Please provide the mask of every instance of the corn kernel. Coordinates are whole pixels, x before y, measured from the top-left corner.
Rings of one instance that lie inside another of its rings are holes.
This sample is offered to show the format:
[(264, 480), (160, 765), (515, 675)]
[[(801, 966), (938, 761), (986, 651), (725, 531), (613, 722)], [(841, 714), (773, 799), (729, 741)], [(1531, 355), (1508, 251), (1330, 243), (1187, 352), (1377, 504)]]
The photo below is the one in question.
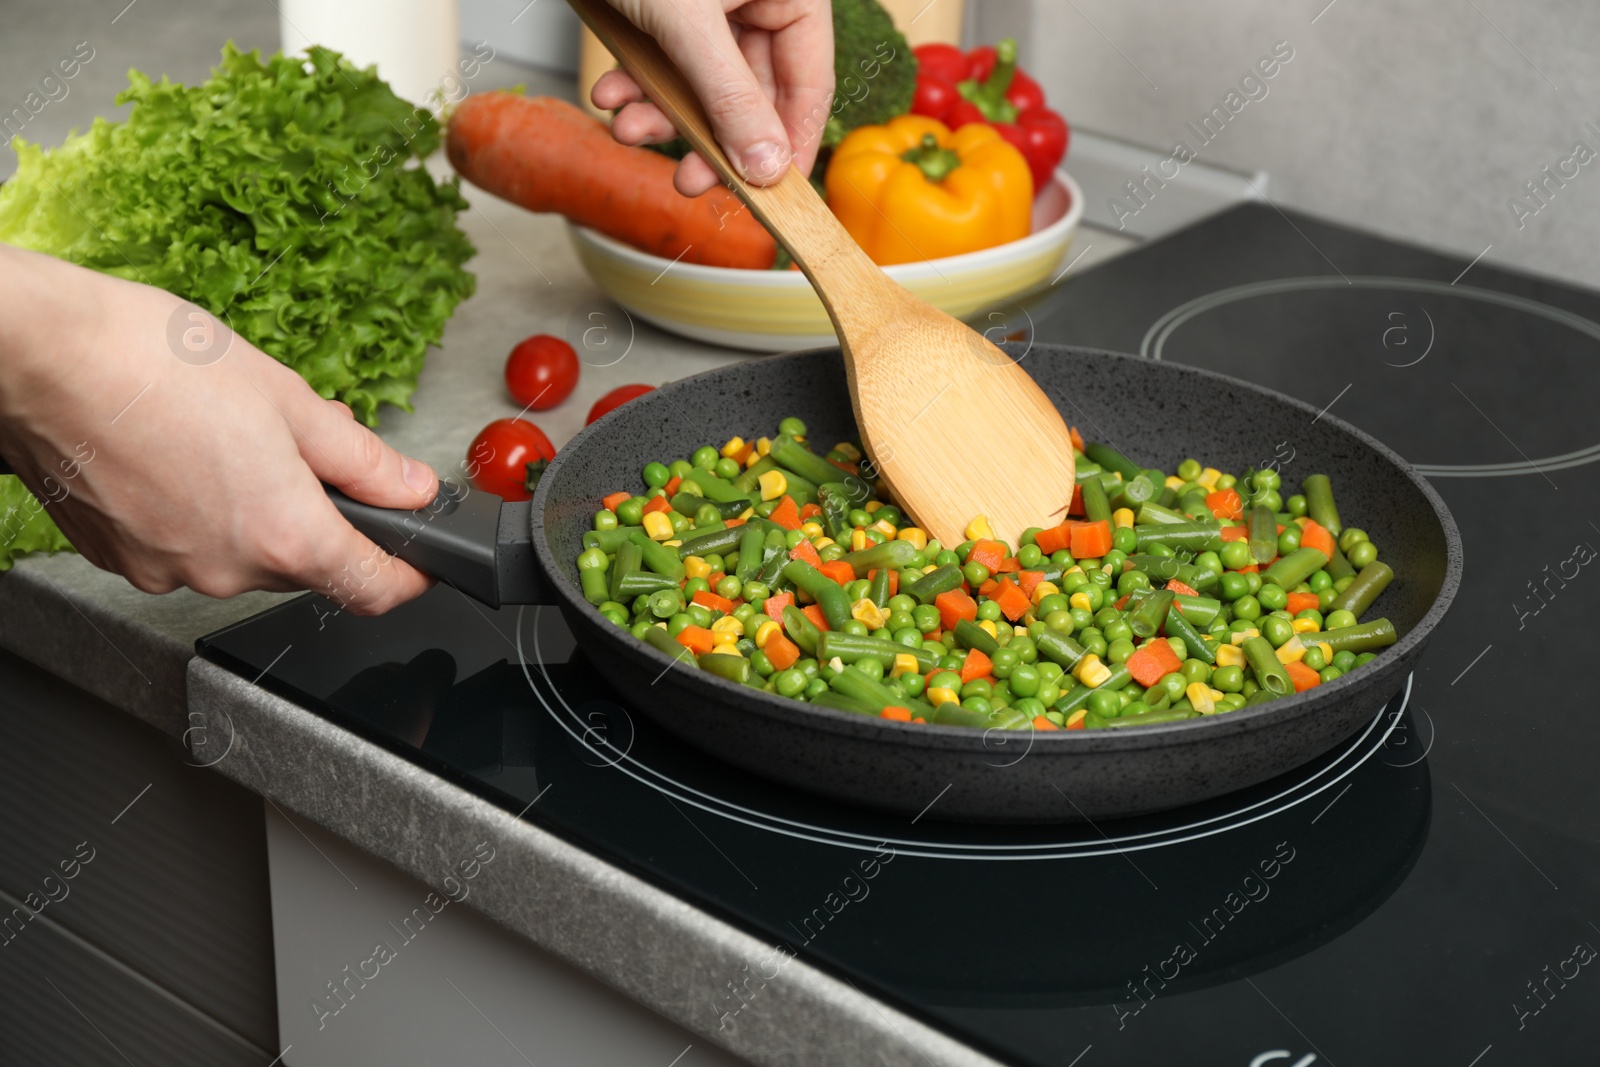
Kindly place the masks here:
[(656, 511), (643, 516), (642, 523), (645, 532), (652, 540), (661, 541), (674, 537), (674, 532), (671, 522), (664, 512)]
[(896, 532), (896, 539), (906, 541), (912, 544), (915, 549), (920, 552), (926, 548), (928, 540), (926, 532), (916, 527), (903, 527)]
[(860, 528), (852, 529), (850, 537), (850, 546), (852, 551), (861, 551), (871, 546), (865, 534), (864, 530)]
[(1112, 473), (1114, 477), (1118, 482), (1124, 481), (1124, 477), (1121, 471), (1116, 471)]
[(998, 630), (996, 624), (991, 620), (980, 620), (977, 625), (992, 637), (998, 637)]
[(1275, 651), (1276, 657), (1280, 663), (1287, 664), (1291, 662), (1297, 662), (1304, 657), (1306, 650), (1297, 633)]
[(747, 470), (756, 466), (766, 454), (753, 447), (743, 464)]
[(1210, 692), (1213, 702), (1221, 701), (1225, 695), (1222, 691), (1212, 688), (1211, 687)]
[(1135, 517), (1133, 510), (1125, 507), (1114, 510), (1112, 514), (1113, 528), (1133, 528)]
[(751, 508), (746, 508), (738, 517), (742, 520), (747, 521), (754, 516), (754, 510), (752, 506)]
[(703, 579), (707, 578), (711, 572), (710, 567), (702, 557), (692, 555), (684, 559), (685, 577), (691, 579), (699, 578)]
[(1087, 715), (1089, 709), (1085, 708), (1080, 708), (1070, 714), (1066, 720), (1066, 727), (1071, 728), (1077, 726)]
[(1185, 693), (1196, 711), (1204, 715), (1209, 715), (1215, 713), (1215, 704), (1208, 686), (1201, 682), (1193, 682), (1186, 687)]
[(713, 649), (723, 647), (736, 645), (740, 636), (724, 631), (718, 631), (714, 630), (712, 633)]
[(784, 495), (788, 488), (788, 480), (782, 471), (772, 470), (759, 475), (758, 482), (762, 501), (774, 500)]
[(1060, 590), (1053, 582), (1045, 581), (1040, 581), (1035, 585), (1031, 599), (1031, 603), (1036, 606), (1047, 596), (1059, 594)]
[(837, 543), (827, 536), (816, 537), (812, 542), (813, 546), (820, 552), (823, 548)]
[(1175, 475), (1170, 475), (1165, 479), (1165, 483), (1166, 488), (1179, 489), (1186, 483), (1182, 479)]
[(1215, 658), (1218, 666), (1238, 666), (1242, 667), (1245, 663), (1245, 657), (1242, 649), (1237, 646), (1229, 644), (1219, 646), (1215, 651)]
[(771, 448), (771, 439), (767, 437), (762, 437), (757, 439), (755, 446), (755, 451), (758, 456), (766, 456), (770, 454)]
[(1316, 643), (1317, 647), (1323, 652), (1326, 661), (1330, 664), (1335, 653), (1330, 643), (1324, 641)]
[(674, 538), (662, 542), (663, 545), (669, 547), (682, 547), (683, 541), (678, 538)]
[(1310, 633), (1316, 633), (1321, 631), (1321, 627), (1317, 620), (1308, 618), (1302, 619), (1296, 619), (1292, 621), (1292, 628), (1297, 634)]
[(891, 677), (898, 677), (902, 675), (919, 673), (918, 662), (915, 656), (905, 652), (905, 654), (897, 654), (894, 658)]
[(872, 630), (883, 628), (887, 620), (887, 612), (869, 599), (864, 597), (851, 605), (851, 616), (865, 624)]
[(984, 515), (980, 515), (971, 520), (965, 530), (965, 536), (967, 540), (992, 540), (994, 536), (988, 517)]
[(937, 707), (947, 703), (959, 703), (959, 696), (955, 690), (944, 687), (934, 687), (926, 690), (925, 695), (930, 703)]
[(758, 626), (755, 633), (754, 641), (758, 648), (764, 648), (772, 635), (780, 631), (781, 627), (775, 620), (767, 619)]
[(845, 665), (840, 657), (836, 656), (828, 661), (829, 668), (836, 672), (844, 671)]
[(805, 535), (808, 540), (813, 540), (824, 535), (824, 529), (821, 524), (814, 521), (808, 521), (800, 526), (801, 532)]
[(711, 628), (713, 634), (724, 633), (732, 635), (736, 638), (744, 635), (745, 631), (743, 622), (733, 614), (722, 616), (713, 622)]
[(874, 499), (866, 502), (863, 508), (869, 515), (875, 513), (884, 506), (881, 501)]
[(852, 443), (847, 441), (836, 443), (834, 450), (844, 455), (848, 461), (853, 463), (861, 460), (862, 454), (858, 448)]
[(885, 520), (879, 520), (871, 525), (868, 529), (873, 529), (883, 534), (885, 538), (891, 540), (895, 539), (897, 532), (897, 528)]
[(1196, 480), (1200, 484), (1208, 488), (1213, 488), (1222, 475), (1221, 471), (1215, 468), (1210, 467), (1206, 467)]
[(1074, 677), (1082, 684), (1091, 688), (1097, 687), (1110, 678), (1112, 673), (1110, 669), (1103, 664), (1097, 654), (1089, 653), (1082, 658), (1073, 672)]
[(1102, 565), (1099, 569), (1103, 573), (1107, 575), (1115, 575), (1119, 569), (1115, 567), (1111, 564), (1107, 563)]
[(1072, 567), (1067, 569), (1064, 573), (1063, 577), (1068, 574), (1074, 574), (1084, 575), (1085, 573), (1080, 565), (1075, 563)]
[(1230, 634), (1230, 644), (1237, 646), (1242, 645), (1246, 640), (1260, 635), (1258, 628), (1250, 628), (1245, 630), (1232, 632)]
[(1072, 608), (1079, 608), (1085, 610), (1092, 610), (1092, 601), (1089, 595), (1081, 590), (1072, 594), (1069, 599), (1069, 603)]
[(736, 436), (728, 441), (720, 450), (720, 454), (724, 457), (731, 458), (735, 456), (745, 448), (745, 442), (742, 437)]

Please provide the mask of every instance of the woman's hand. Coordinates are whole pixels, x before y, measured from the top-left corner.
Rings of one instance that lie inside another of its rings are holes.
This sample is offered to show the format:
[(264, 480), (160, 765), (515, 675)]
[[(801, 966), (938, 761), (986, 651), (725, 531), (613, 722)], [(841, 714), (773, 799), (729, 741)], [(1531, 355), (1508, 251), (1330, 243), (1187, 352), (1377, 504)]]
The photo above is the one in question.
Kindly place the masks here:
[(0, 452), (87, 559), (153, 594), (184, 586), (221, 598), (252, 589), (318, 591), (358, 614), (378, 614), (421, 593), (431, 584), (420, 572), (383, 552), (339, 515), (318, 482), (328, 482), (367, 504), (415, 510), (431, 502), (438, 484), (430, 467), (401, 455), (354, 421), (348, 407), (319, 397), (299, 376), (170, 293), (0, 245), (0, 280), (18, 312), (0, 319)]
[[(608, 0), (613, 6), (653, 37), (684, 74), (702, 102), (721, 146), (746, 180), (762, 186), (777, 181), (792, 163), (808, 175), (817, 155), (819, 137), (828, 116), (834, 84), (831, 8), (828, 0)], [(608, 72), (595, 83), (590, 97), (596, 107), (608, 110), (622, 108), (613, 121), (613, 134), (620, 143), (634, 145), (670, 141), (677, 133), (665, 115), (649, 101), (632, 77), (620, 69)], [(701, 155), (691, 153), (679, 164), (674, 185), (686, 196), (701, 195), (721, 182)]]

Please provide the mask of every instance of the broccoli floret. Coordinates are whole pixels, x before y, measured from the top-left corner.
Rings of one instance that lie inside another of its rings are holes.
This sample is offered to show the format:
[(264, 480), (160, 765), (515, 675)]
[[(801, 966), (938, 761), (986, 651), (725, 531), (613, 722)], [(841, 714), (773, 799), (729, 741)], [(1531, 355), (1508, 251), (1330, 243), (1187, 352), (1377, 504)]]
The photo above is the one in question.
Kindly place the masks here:
[(860, 126), (880, 124), (909, 111), (915, 91), (917, 62), (904, 36), (895, 28), (892, 18), (878, 0), (832, 0), (832, 14), (834, 33), (836, 87), (832, 111), (823, 132), (822, 146), (834, 147), (848, 132)]

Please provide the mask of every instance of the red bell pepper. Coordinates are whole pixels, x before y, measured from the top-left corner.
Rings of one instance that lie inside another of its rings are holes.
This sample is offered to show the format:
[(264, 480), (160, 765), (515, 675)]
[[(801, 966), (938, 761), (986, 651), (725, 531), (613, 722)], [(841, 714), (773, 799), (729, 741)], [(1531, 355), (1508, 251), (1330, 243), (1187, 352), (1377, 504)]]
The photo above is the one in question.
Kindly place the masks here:
[(935, 118), (954, 129), (972, 122), (984, 122), (994, 127), (1005, 140), (1017, 147), (1029, 164), (1036, 196), (1048, 183), (1067, 150), (1070, 133), (1067, 123), (1054, 111), (1046, 107), (1042, 88), (1016, 66), (1017, 48), (1015, 40), (1009, 38), (992, 47), (983, 46), (964, 54), (952, 45), (930, 44), (914, 49), (919, 64), (912, 113)]

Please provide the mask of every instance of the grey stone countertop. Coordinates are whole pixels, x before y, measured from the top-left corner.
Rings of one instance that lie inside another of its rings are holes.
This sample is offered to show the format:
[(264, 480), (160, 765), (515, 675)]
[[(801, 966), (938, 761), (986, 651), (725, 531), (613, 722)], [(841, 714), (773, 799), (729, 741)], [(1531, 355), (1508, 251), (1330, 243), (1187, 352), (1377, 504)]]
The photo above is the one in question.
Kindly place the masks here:
[[(473, 897), (482, 912), (662, 1014), (755, 1063), (853, 1063), (869, 1052), (885, 1064), (986, 1064), (994, 1061), (803, 962), (791, 960), (763, 1010), (715, 1033), (702, 1005), (715, 1001), (729, 976), (771, 957), (772, 947), (687, 903), (192, 655), (196, 638), (281, 602), (281, 595), (258, 593), (218, 602), (184, 590), (163, 596), (146, 595), (72, 554), (25, 559), (0, 579), (0, 645), (177, 738), (199, 721), (233, 738), (233, 749), (214, 769), (434, 886), (451, 870), (447, 844), (478, 835), (495, 841), (506, 861), (496, 864), (497, 881)], [(625, 316), (582, 271), (559, 218), (528, 213), (468, 187), (469, 209), (459, 221), (476, 246), (477, 293), (458, 309), (439, 348), (430, 352), (411, 414), (386, 409), (380, 431), (389, 442), (446, 474), (458, 466), (474, 433), (492, 419), (519, 413), (501, 384), (501, 363), (515, 342), (537, 332), (575, 338), (596, 314), (634, 341), (625, 358), (609, 366), (586, 366), (573, 397), (535, 419), (558, 445), (578, 431), (592, 402), (619, 384), (657, 384), (750, 357), (673, 336)], [(42, 118), (29, 137), (49, 145), (94, 113), (114, 114), (110, 101), (130, 64), (192, 80), (212, 62), (211, 44), (163, 68), (148, 54), (159, 46), (135, 25), (94, 38), (106, 61), (86, 70), (72, 104)], [(531, 91), (571, 96), (570, 85), (541, 72), (496, 60), (474, 90), (523, 82)], [(274, 21), (266, 4), (226, 28), (244, 46), (274, 47)], [(1132, 245), (1126, 238), (1098, 231), (1074, 271)], [(0, 48), (0, 57), (32, 48), (20, 33)], [(78, 40), (70, 26), (51, 33)], [(39, 23), (46, 7), (29, 2)]]

